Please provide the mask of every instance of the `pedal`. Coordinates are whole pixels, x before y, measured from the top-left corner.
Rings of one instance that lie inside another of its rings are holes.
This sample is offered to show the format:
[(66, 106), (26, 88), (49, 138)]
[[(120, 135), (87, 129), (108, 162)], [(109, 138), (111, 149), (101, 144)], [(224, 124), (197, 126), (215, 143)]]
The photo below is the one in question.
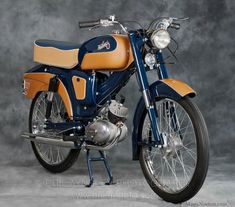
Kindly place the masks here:
[(110, 167), (108, 163), (107, 158), (104, 152), (99, 150), (100, 156), (101, 157), (91, 157), (90, 155), (90, 151), (91, 150), (87, 149), (87, 155), (86, 153), (87, 162), (88, 172), (90, 181), (89, 184), (86, 185), (86, 187), (90, 187), (92, 186), (94, 182), (93, 171), (91, 163), (93, 161), (103, 161), (105, 166), (105, 168), (108, 174), (109, 179), (108, 182), (105, 183), (105, 185), (109, 185), (116, 184), (113, 181), (113, 177)]

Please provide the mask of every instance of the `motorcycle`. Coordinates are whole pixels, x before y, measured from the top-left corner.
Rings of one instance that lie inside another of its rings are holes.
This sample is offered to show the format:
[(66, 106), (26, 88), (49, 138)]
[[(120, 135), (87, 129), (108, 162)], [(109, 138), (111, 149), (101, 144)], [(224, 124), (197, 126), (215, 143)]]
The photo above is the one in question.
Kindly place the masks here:
[[(133, 30), (127, 28), (124, 21), (120, 21), (112, 14), (109, 18), (92, 21), (79, 22), (79, 27), (93, 29), (118, 25), (120, 29), (111, 34), (95, 37), (85, 42), (81, 45), (67, 42), (40, 39), (34, 42), (34, 61), (39, 64), (24, 73), (23, 89), (25, 97), (32, 100), (29, 117), (29, 132), (22, 134), (22, 137), (30, 141), (34, 154), (42, 166), (51, 172), (56, 173), (63, 172), (72, 166), (79, 156), (81, 149), (86, 151), (87, 163), (90, 183), (86, 186), (90, 187), (94, 180), (91, 162), (96, 161), (103, 161), (109, 176), (108, 184), (114, 184), (111, 170), (105, 153), (127, 137), (128, 130), (125, 122), (128, 116), (128, 109), (125, 105), (125, 96), (117, 94), (127, 84), (131, 76), (135, 73), (140, 90), (142, 95), (136, 107), (133, 120), (132, 143), (132, 159), (139, 161), (145, 178), (153, 191), (166, 201), (174, 203), (183, 202), (191, 198), (199, 191), (206, 177), (209, 159), (209, 139), (206, 125), (202, 115), (192, 98), (196, 96), (196, 92), (186, 83), (169, 77), (167, 72), (165, 59), (162, 50), (168, 49), (172, 39), (169, 32), (180, 27), (179, 18), (158, 18), (153, 20), (147, 29), (140, 28)], [(155, 71), (157, 81), (150, 85), (147, 75), (147, 71)], [(99, 153), (99, 157), (91, 156), (91, 149)]]

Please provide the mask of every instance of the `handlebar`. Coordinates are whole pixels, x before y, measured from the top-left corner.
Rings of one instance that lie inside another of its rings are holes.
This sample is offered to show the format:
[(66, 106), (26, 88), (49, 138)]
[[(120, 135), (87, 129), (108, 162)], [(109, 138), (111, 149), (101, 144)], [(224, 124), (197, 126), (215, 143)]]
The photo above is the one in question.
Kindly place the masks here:
[[(128, 33), (128, 31), (126, 27), (119, 21), (115, 18), (115, 15), (111, 15), (106, 19), (100, 19), (92, 21), (80, 21), (79, 24), (79, 28), (90, 28), (90, 30), (100, 27), (107, 27), (115, 25), (113, 24), (118, 24), (125, 33)], [(172, 28), (177, 30), (180, 29), (180, 24), (174, 21), (187, 20), (190, 18), (182, 18), (166, 17), (160, 17), (161, 21), (159, 21), (159, 18), (155, 19), (150, 25), (147, 30), (159, 28), (167, 30), (168, 28)]]
[(83, 21), (79, 22), (79, 27), (82, 28), (88, 28), (93, 29), (97, 28), (101, 26), (106, 27), (113, 26), (114, 24), (118, 24), (125, 33), (128, 33), (127, 29), (122, 25), (122, 23), (115, 18), (115, 15), (110, 15), (108, 19), (101, 19), (93, 21)]
[(93, 21), (80, 21), (79, 24), (79, 28), (87, 28), (94, 27), (100, 25), (100, 20), (97, 20)]

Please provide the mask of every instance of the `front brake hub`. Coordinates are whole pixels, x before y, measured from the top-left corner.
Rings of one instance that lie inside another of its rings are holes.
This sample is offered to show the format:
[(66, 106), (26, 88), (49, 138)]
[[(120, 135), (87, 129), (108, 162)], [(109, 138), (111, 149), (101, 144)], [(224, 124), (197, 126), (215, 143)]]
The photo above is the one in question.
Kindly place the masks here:
[(181, 148), (183, 144), (181, 139), (177, 136), (170, 135), (166, 136), (168, 137), (167, 141), (167, 145), (165, 149), (165, 157), (171, 157), (175, 158), (179, 152), (178, 152)]

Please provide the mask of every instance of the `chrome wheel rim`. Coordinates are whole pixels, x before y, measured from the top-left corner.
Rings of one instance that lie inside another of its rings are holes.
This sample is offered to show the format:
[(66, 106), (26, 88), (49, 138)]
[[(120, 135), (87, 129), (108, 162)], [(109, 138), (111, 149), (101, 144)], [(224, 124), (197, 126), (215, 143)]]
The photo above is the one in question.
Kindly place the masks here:
[[(192, 179), (194, 173), (196, 168), (197, 160), (197, 145), (196, 136), (192, 121), (188, 114), (182, 106), (178, 103), (172, 100), (168, 99), (164, 99), (156, 103), (156, 107), (158, 112), (158, 124), (159, 130), (167, 139), (167, 146), (163, 148), (151, 147), (144, 146), (143, 149), (144, 159), (147, 168), (149, 172), (153, 178), (154, 183), (162, 190), (169, 193), (177, 193), (181, 191), (186, 188)], [(143, 126), (142, 139), (145, 141), (153, 140), (153, 136), (151, 131), (150, 122), (148, 116), (146, 115)]]
[[(47, 94), (46, 92), (42, 92), (38, 97), (36, 101), (33, 109), (32, 118), (32, 124), (31, 128), (33, 134), (38, 134), (43, 135), (49, 137), (56, 137), (61, 139), (62, 135), (58, 136), (56, 131), (49, 130), (45, 130), (44, 127), (45, 118), (46, 110), (46, 98)], [(52, 165), (57, 165), (62, 163), (67, 157), (70, 151), (70, 149), (62, 147), (45, 144), (38, 143), (34, 142), (37, 151), (39, 155), (47, 164)], [(66, 111), (64, 104), (62, 100), (58, 94), (55, 94), (52, 101), (51, 122), (64, 122), (65, 120), (63, 115), (67, 112)]]

